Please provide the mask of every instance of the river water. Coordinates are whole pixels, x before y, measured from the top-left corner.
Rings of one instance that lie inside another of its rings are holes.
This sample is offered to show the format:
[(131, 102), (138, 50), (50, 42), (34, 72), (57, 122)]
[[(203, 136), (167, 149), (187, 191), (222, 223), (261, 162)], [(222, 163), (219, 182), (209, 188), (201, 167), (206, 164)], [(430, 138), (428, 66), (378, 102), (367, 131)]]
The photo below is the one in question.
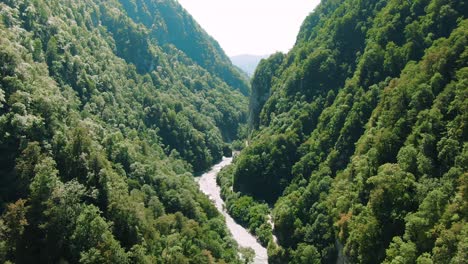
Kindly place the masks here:
[(250, 234), (247, 230), (235, 222), (234, 220), (227, 212), (224, 208), (224, 202), (221, 197), (220, 192), (220, 188), (216, 182), (216, 177), (220, 170), (232, 162), (232, 158), (223, 157), (222, 161), (211, 168), (211, 170), (205, 173), (200, 177), (196, 178), (201, 191), (207, 195), (213, 202), (218, 210), (225, 216), (226, 224), (233, 237), (241, 247), (251, 247), (255, 252), (254, 264), (268, 264), (267, 249), (261, 246), (254, 236)]

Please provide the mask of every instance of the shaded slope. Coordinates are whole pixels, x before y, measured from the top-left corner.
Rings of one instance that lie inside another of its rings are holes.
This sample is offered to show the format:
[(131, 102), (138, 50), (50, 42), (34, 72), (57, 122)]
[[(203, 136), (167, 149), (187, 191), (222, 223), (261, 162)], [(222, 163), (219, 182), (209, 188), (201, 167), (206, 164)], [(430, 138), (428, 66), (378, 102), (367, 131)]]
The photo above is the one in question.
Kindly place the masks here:
[[(295, 46), (287, 55), (276, 55), (259, 65), (253, 80), (250, 108), (252, 131), (250, 144), (240, 155), (231, 171), (234, 190), (274, 205), (273, 214), (280, 247), (269, 246), (271, 261), (301, 263), (305, 259), (334, 264), (341, 243), (348, 260), (354, 263), (377, 263), (398, 260), (408, 263), (432, 259), (436, 263), (450, 260), (456, 263), (462, 259), (465, 244), (463, 237), (467, 229), (465, 213), (459, 214), (466, 206), (465, 188), (466, 178), (466, 117), (467, 21), (467, 6), (465, 1), (323, 1), (303, 24)], [(438, 203), (437, 212), (430, 212), (429, 203)], [(455, 211), (457, 219), (448, 220)], [(448, 243), (449, 235), (455, 239)]]

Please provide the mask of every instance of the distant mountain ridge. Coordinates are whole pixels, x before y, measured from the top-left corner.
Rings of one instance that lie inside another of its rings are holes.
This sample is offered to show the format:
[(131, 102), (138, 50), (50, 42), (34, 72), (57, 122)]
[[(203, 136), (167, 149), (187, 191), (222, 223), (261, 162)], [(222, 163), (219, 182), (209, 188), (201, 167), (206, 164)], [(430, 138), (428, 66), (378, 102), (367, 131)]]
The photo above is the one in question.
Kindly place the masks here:
[(232, 87), (239, 90), (246, 96), (249, 92), (248, 84), (245, 79), (233, 66), (217, 41), (210, 36), (176, 0), (163, 1), (145, 0), (140, 1), (126, 0), (121, 1), (123, 9), (134, 22), (143, 24), (148, 29), (148, 37), (151, 41), (155, 41), (163, 48), (165, 52), (171, 53), (173, 47), (184, 53), (192, 60), (215, 76), (218, 77)]
[(253, 76), (254, 73), (257, 66), (260, 62), (263, 59), (268, 57), (270, 55), (258, 55), (244, 54), (240, 54), (242, 55), (238, 55), (230, 57), (232, 63), (242, 69), (249, 77)]

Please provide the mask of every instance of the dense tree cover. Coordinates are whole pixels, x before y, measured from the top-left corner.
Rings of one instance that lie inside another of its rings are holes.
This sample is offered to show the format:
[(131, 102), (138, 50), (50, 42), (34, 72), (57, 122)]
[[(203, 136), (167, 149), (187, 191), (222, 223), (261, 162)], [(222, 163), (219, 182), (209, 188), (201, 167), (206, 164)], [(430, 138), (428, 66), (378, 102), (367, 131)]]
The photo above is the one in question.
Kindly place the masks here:
[(467, 136), (468, 108), (468, 2), (461, 0), (326, 0), (305, 20), (294, 48), (287, 55), (277, 54), (259, 64), (252, 83), (252, 97), (250, 101), (250, 142), (223, 178), (232, 185), (238, 202), (253, 204), (264, 200), (273, 206), (274, 231), (280, 245), (270, 244), (268, 248), (271, 263), (334, 263), (338, 260), (353, 263), (466, 263), (468, 149)]
[[(240, 80), (232, 73), (210, 74), (211, 68), (196, 60), (197, 53), (217, 56), (224, 68), (233, 69), (220, 49), (213, 49), (217, 44), (205, 34), (173, 0), (159, 6), (160, 1), (133, 1), (134, 4), (163, 9), (150, 14), (161, 21), (166, 21), (162, 14), (170, 11), (185, 17), (184, 25), (199, 29), (187, 36), (212, 45), (210, 52), (201, 48), (189, 54), (175, 45), (158, 43), (160, 36), (128, 12), (128, 1), (54, 0), (6, 0), (0, 2), (0, 262), (33, 263), (240, 263), (236, 244), (229, 236), (222, 217), (206, 196), (200, 193), (192, 177), (192, 172), (202, 171), (228, 152), (225, 142), (235, 139), (240, 123), (246, 121), (247, 100), (239, 91), (243, 87), (233, 87), (228, 84), (231, 80)], [(212, 67), (217, 67), (217, 61), (210, 61)]]
[(232, 66), (228, 57), (223, 51), (218, 43), (202, 29), (186, 11), (174, 0), (156, 1), (158, 0), (122, 0), (121, 2), (126, 11), (135, 22), (144, 24), (150, 31), (150, 36), (161, 45), (164, 50), (168, 50), (172, 45), (184, 52), (187, 56), (207, 70), (212, 74), (222, 79), (231, 86), (239, 90), (245, 95), (249, 94), (248, 83), (243, 73), (236, 67)]
[(252, 127), (257, 129), (259, 124), (259, 115), (260, 111), (270, 95), (270, 87), (272, 83), (272, 78), (276, 73), (274, 72), (282, 62), (284, 55), (279, 52), (271, 56), (270, 56), (268, 60), (261, 60), (255, 71), (255, 74), (252, 80), (252, 86), (255, 87), (250, 97), (249, 108), (249, 123)]

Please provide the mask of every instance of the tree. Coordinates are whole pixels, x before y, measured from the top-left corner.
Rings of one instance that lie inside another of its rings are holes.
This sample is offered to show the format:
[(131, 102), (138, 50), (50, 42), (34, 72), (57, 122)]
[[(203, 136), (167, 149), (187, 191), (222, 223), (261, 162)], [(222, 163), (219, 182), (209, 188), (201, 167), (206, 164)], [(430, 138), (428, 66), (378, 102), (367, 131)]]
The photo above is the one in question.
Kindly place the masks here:
[(415, 187), (415, 177), (411, 174), (402, 171), (398, 165), (394, 164), (385, 164), (380, 167), (377, 175), (369, 178), (368, 183), (374, 186), (370, 194), (369, 204), (373, 212), (384, 225), (390, 224), (391, 226), (396, 225), (400, 225), (404, 222), (404, 218), (408, 212), (413, 211), (415, 202), (412, 193), (414, 193)]
[(58, 185), (60, 181), (58, 177), (58, 170), (55, 168), (56, 164), (54, 160), (50, 157), (43, 157), (34, 168), (34, 173), (35, 175), (30, 185), (30, 193), (31, 191), (30, 199), (32, 207), (32, 214), (41, 214), (43, 211), (49, 198), (50, 198), (54, 190)]
[(71, 241), (75, 256), (82, 262), (87, 263), (128, 263), (128, 258), (126, 252), (120, 246), (119, 242), (114, 237), (111, 232), (110, 226), (100, 215), (99, 209), (92, 205), (84, 206), (82, 213), (77, 217), (76, 227), (71, 237), (72, 241)]
[(14, 260), (16, 251), (18, 244), (22, 241), (25, 228), (29, 224), (26, 215), (29, 209), (26, 205), (26, 200), (20, 199), (13, 203), (9, 204), (6, 208), (5, 213), (1, 216), (0, 221), (0, 261)]
[(253, 262), (255, 256), (255, 252), (252, 248), (248, 247), (247, 248), (241, 247), (239, 250), (239, 252), (242, 256), (243, 260), (245, 264), (248, 264)]
[(54, 36), (52, 37), (51, 37), (47, 43), (47, 47), (45, 57), (46, 57), (46, 61), (50, 68), (55, 69), (52, 67), (54, 62), (58, 60), (58, 47), (57, 40)]
[(322, 258), (316, 248), (312, 245), (308, 245), (303, 243), (299, 243), (297, 248), (293, 254), (292, 261), (292, 263), (299, 264), (319, 264), (321, 263), (320, 259)]
[(416, 245), (410, 241), (408, 242), (403, 241), (400, 237), (394, 237), (391, 244), (386, 251), (386, 260), (382, 263), (413, 263), (416, 261), (417, 253)]
[(21, 194), (25, 195), (29, 186), (35, 175), (35, 171), (36, 164), (38, 164), (44, 157), (41, 152), (41, 148), (38, 142), (29, 142), (27, 146), (23, 151), (19, 157), (17, 158), (16, 163), (15, 169), (17, 174), (20, 179), (19, 189), (21, 190)]

